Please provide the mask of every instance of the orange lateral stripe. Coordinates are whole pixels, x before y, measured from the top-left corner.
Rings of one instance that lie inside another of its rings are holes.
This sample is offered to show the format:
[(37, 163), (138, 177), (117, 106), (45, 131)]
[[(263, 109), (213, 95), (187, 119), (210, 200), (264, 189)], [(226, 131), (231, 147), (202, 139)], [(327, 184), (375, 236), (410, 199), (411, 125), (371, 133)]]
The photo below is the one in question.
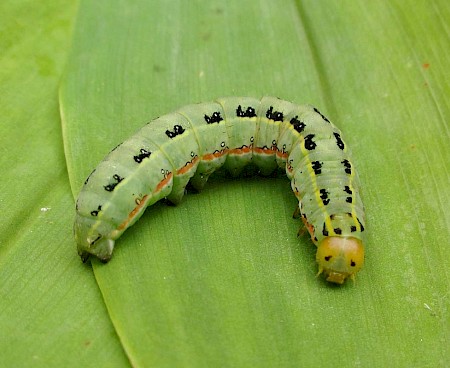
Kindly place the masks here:
[(276, 156), (280, 158), (287, 159), (289, 155), (287, 155), (289, 154), (282, 151), (277, 150), (276, 155)]
[(202, 156), (202, 160), (205, 161), (211, 161), (213, 160), (221, 157), (227, 153), (228, 153), (228, 150), (226, 149), (224, 149), (220, 151), (216, 151), (213, 153), (206, 154)]
[(315, 231), (314, 226), (307, 221), (307, 219), (305, 219), (302, 215), (302, 221), (307, 229), (314, 243), (315, 234)]
[(139, 204), (130, 212), (126, 220), (119, 225), (117, 229), (118, 230), (120, 231), (126, 228), (128, 224), (138, 213), (145, 205), (148, 199), (149, 199), (148, 195), (144, 195), (141, 200)]
[(190, 161), (186, 163), (183, 167), (178, 170), (177, 171), (177, 175), (181, 175), (186, 173), (187, 172), (196, 164), (199, 159), (199, 157), (197, 156)]
[(254, 150), (256, 153), (261, 154), (267, 154), (271, 155), (275, 153), (276, 151), (276, 149), (268, 148), (267, 147), (265, 148), (255, 147)]
[(164, 179), (159, 182), (156, 188), (153, 193), (157, 193), (163, 189), (168, 183), (172, 178), (173, 174), (171, 171)]
[(236, 155), (247, 154), (251, 152), (252, 151), (251, 147), (245, 146), (243, 147), (237, 148), (229, 150), (228, 149), (228, 154)]

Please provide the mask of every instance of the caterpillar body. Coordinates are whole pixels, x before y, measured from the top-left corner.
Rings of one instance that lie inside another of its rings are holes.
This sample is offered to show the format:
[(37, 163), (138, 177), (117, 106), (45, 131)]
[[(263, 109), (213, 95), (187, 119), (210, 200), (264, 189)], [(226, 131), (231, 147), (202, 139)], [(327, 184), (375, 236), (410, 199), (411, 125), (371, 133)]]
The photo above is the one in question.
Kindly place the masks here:
[(127, 140), (112, 150), (86, 180), (77, 200), (74, 232), (79, 254), (84, 262), (93, 254), (106, 263), (111, 257), (116, 239), (141, 216), (145, 208), (164, 198), (176, 204), (181, 201), (188, 181), (196, 190), (201, 190), (213, 172), (223, 166), (233, 175), (238, 175), (248, 163), (255, 164), (263, 175), (271, 174), (278, 166), (285, 169), (293, 191), (300, 203), (295, 212), (301, 218), (317, 247), (318, 274), (324, 273), (328, 281), (341, 284), (349, 277), (353, 279), (364, 263), (363, 235), (364, 231), (364, 211), (359, 192), (359, 181), (347, 147), (338, 128), (314, 107), (307, 105), (298, 105), (273, 97), (254, 98), (248, 97), (225, 97), (212, 102), (188, 105), (173, 113), (162, 116), (147, 124)]

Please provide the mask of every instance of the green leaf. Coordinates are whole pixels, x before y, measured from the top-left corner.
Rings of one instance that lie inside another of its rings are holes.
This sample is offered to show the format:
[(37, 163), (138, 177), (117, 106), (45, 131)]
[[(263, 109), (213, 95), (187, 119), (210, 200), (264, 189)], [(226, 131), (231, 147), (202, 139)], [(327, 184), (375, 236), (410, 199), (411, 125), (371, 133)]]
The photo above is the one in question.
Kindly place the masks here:
[(75, 2), (59, 1), (49, 2), (44, 6), (38, 2), (25, 0), (21, 1), (2, 1), (0, 7), (0, 91), (1, 131), (0, 138), (1, 156), (0, 204), (2, 212), (0, 229), (0, 366), (5, 367), (38, 367), (127, 366), (128, 362), (110, 321), (91, 269), (80, 264), (74, 248), (72, 235), (73, 205), (64, 158), (58, 104), (58, 87), (70, 39), (72, 22), (76, 9)]
[[(444, 0), (429, 2), (415, 0), (382, 2), (268, 1), (102, 1), (82, 2), (68, 65), (61, 90), (64, 143), (72, 192), (77, 195), (83, 181), (105, 154), (145, 123), (182, 105), (228, 95), (273, 95), (298, 103), (314, 103), (342, 129), (346, 141), (352, 148), (362, 183), (362, 192), (368, 219), (367, 260), (355, 283), (334, 288), (315, 276), (314, 247), (306, 237), (296, 238), (297, 222), (290, 218), (295, 204), (287, 179), (213, 179), (200, 195), (189, 195), (177, 209), (158, 204), (147, 210), (143, 218), (118, 241), (113, 260), (107, 266), (93, 261), (94, 273), (115, 328), (132, 366), (388, 366), (445, 367), (449, 350), (449, 255), (447, 249), (449, 234), (449, 105), (448, 51), (450, 44), (446, 23), (450, 11)], [(118, 344), (113, 336), (107, 342)], [(106, 318), (97, 310), (98, 319)]]

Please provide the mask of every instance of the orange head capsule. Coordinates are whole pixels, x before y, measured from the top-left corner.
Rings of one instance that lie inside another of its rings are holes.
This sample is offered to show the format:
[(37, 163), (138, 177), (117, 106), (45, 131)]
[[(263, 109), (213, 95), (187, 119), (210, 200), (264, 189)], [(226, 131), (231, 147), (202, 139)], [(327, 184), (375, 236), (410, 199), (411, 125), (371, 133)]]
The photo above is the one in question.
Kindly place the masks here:
[(316, 257), (316, 260), (319, 266), (319, 270), (318, 274), (325, 273), (327, 281), (340, 284), (344, 283), (345, 279), (349, 277), (354, 279), (355, 274), (362, 268), (364, 261), (364, 248), (361, 240), (351, 237), (335, 237), (331, 236), (323, 239), (318, 246)]

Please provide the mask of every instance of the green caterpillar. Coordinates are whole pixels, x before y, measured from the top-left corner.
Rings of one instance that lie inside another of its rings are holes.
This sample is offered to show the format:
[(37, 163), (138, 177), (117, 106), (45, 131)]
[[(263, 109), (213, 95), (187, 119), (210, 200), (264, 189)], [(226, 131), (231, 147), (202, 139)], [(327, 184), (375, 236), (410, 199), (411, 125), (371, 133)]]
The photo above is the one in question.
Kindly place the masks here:
[(176, 205), (181, 201), (188, 181), (196, 190), (201, 190), (212, 173), (223, 165), (232, 175), (238, 175), (249, 162), (255, 164), (263, 175), (271, 174), (278, 166), (285, 169), (293, 191), (300, 203), (295, 213), (300, 216), (318, 249), (316, 257), (320, 273), (324, 273), (328, 281), (341, 284), (349, 277), (353, 279), (363, 265), (364, 259), (363, 237), (364, 229), (364, 210), (358, 191), (359, 181), (348, 150), (339, 130), (315, 108), (307, 105), (298, 105), (272, 97), (265, 97), (260, 100), (247, 97), (226, 97), (213, 102), (189, 105), (173, 113), (159, 117), (142, 128), (130, 138), (112, 150), (86, 180), (77, 200), (74, 232), (79, 254), (85, 262), (91, 253), (106, 263), (111, 257), (116, 239), (141, 216), (145, 209), (164, 197)]

